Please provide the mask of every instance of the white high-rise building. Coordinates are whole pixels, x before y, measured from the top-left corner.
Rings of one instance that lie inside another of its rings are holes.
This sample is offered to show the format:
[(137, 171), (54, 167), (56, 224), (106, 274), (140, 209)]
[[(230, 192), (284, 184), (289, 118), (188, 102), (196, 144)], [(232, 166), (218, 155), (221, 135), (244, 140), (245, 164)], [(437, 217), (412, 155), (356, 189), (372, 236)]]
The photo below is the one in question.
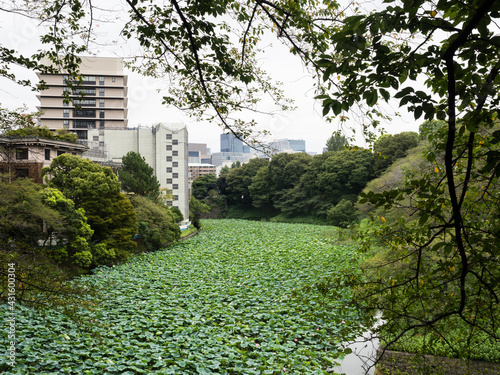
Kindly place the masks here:
[(168, 201), (168, 205), (178, 207), (187, 221), (189, 217), (189, 193), (188, 170), (188, 133), (185, 124), (171, 124), (159, 123), (150, 128), (146, 127), (119, 129), (96, 129), (88, 130), (89, 141), (87, 143), (91, 150), (86, 156), (93, 161), (103, 163), (112, 162), (121, 163), (121, 158), (131, 151), (139, 153), (154, 170), (155, 175), (159, 181), (161, 189), (167, 189), (173, 193), (174, 201)]

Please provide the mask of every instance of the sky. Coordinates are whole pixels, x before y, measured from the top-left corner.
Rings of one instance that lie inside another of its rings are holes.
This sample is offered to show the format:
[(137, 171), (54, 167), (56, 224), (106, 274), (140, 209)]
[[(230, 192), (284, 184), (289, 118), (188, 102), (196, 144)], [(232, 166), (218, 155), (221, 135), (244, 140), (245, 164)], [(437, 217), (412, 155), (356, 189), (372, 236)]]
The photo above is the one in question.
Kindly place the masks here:
[[(314, 100), (313, 80), (298, 58), (290, 54), (287, 47), (280, 45), (278, 41), (273, 41), (265, 49), (257, 61), (269, 74), (273, 80), (283, 82), (284, 94), (295, 101), (296, 110), (273, 116), (257, 116), (258, 126), (271, 132), (272, 136), (269, 140), (286, 138), (293, 139), (305, 139), (307, 152), (321, 153), (326, 142), (333, 132), (338, 130), (339, 123), (335, 120), (330, 124), (321, 115), (321, 104)], [(126, 70), (129, 77), (128, 87), (129, 107), (129, 126), (134, 127), (139, 125), (148, 126), (159, 122), (172, 123), (184, 123), (188, 126), (189, 141), (195, 143), (207, 143), (213, 152), (220, 151), (220, 135), (223, 131), (217, 125), (205, 122), (197, 122), (176, 108), (168, 108), (161, 104), (162, 95), (156, 91), (163, 89), (162, 83), (150, 77), (144, 77)], [(29, 19), (0, 11), (0, 45), (28, 53), (33, 53), (41, 46), (38, 39), (39, 29), (36, 23)], [(26, 104), (30, 110), (35, 110), (38, 103), (35, 92), (17, 86), (5, 79), (0, 78), (0, 105), (12, 109)], [(117, 56), (130, 54), (130, 46), (124, 45), (115, 37), (120, 28), (118, 20), (105, 25), (99, 31), (103, 38), (111, 40), (95, 51), (98, 56)], [(412, 116), (405, 113), (403, 116), (383, 125), (387, 133), (395, 134), (404, 131), (418, 131), (418, 124), (412, 121)], [(23, 76), (36, 80), (34, 72), (18, 70)], [(355, 143), (360, 146), (366, 146), (362, 138), (358, 136)], [(347, 122), (343, 127), (358, 126), (353, 122)], [(269, 103), (263, 100), (262, 108), (266, 108)]]

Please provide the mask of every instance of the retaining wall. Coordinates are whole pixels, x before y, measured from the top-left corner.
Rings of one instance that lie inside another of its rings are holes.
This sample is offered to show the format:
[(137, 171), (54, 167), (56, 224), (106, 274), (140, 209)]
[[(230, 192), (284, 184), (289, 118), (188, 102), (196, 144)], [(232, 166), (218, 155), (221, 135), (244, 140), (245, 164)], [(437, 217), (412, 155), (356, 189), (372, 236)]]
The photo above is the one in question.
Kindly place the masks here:
[[(478, 361), (467, 361), (434, 356), (392, 351), (387, 350), (379, 361), (376, 368), (375, 375), (500, 375), (500, 363), (493, 363)], [(380, 357), (382, 350), (379, 348), (377, 352), (377, 357)]]

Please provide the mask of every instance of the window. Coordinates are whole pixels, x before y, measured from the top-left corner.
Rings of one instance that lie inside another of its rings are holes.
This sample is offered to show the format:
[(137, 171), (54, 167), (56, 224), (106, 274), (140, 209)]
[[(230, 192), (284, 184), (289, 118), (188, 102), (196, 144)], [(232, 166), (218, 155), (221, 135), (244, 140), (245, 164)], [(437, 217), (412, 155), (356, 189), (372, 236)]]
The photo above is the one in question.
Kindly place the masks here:
[(78, 140), (87, 140), (88, 138), (88, 132), (85, 130), (77, 130), (76, 132)]
[(96, 104), (96, 100), (94, 99), (83, 100), (75, 99), (73, 102), (75, 106), (95, 106)]
[(96, 111), (92, 109), (75, 109), (73, 113), (74, 117), (91, 117), (95, 118), (96, 116)]
[(93, 136), (93, 140), (94, 142), (98, 142), (99, 140), (99, 136)]
[(167, 178), (166, 181), (167, 184), (172, 184), (173, 180), (171, 178)]
[(104, 85), (105, 81), (105, 77), (99, 77), (99, 83), (100, 85)]
[(50, 151), (52, 150), (48, 149), (43, 150), (45, 151), (45, 160), (50, 160), (51, 156), (51, 152)]
[(172, 140), (172, 144), (174, 145), (178, 145), (178, 140), (174, 140), (176, 139)]
[(172, 134), (166, 134), (166, 139), (168, 140), (172, 139)]
[(105, 112), (104, 110), (100, 110), (99, 113), (99, 118), (105, 118)]
[(57, 156), (59, 156), (65, 153), (64, 151), (58, 150), (57, 152)]
[(95, 83), (96, 79), (96, 77), (94, 76), (81, 76), (81, 80), (84, 82), (88, 83), (93, 82)]
[(173, 184), (172, 189), (177, 190), (179, 188), (178, 185), (179, 184)]
[(178, 167), (178, 162), (173, 162), (173, 166), (172, 164), (173, 167)]
[(178, 151), (173, 151), (172, 155), (174, 156), (178, 156)]
[(167, 206), (172, 206), (173, 205), (172, 201), (167, 201)]
[(69, 120), (63, 120), (63, 128), (68, 129), (69, 127)]
[(167, 151), (172, 150), (172, 145), (167, 145), (166, 148)]
[(167, 167), (166, 170), (167, 173), (172, 173), (172, 167)]
[(102, 129), (105, 128), (105, 121), (101, 120), (100, 123), (99, 127)]
[(116, 78), (114, 77), (112, 77), (112, 82), (115, 82), (116, 80)]
[(105, 94), (104, 88), (100, 88), (99, 91), (99, 96), (104, 96)]
[(74, 88), (72, 92), (74, 96), (75, 95), (81, 96), (88, 95), (95, 96), (96, 92), (97, 91), (93, 88)]
[(174, 200), (178, 200), (179, 198), (179, 196), (177, 195), (172, 196), (174, 197)]
[(105, 105), (105, 103), (104, 99), (100, 99), (99, 102), (99, 107), (104, 107)]
[(18, 148), (20, 149), (16, 149), (16, 159), (19, 160), (27, 160), (28, 158), (28, 148)]
[(69, 116), (69, 109), (64, 109), (63, 112), (63, 117), (68, 118)]
[(25, 168), (16, 168), (15, 171), (16, 177), (20, 178), (27, 177), (25, 178), (29, 177), (29, 169)]
[(175, 179), (176, 178), (178, 178), (178, 173), (173, 173), (172, 177)]
[(171, 162), (172, 160), (172, 156), (167, 156), (166, 159), (167, 162)]
[[(96, 121), (88, 120), (75, 120), (74, 123), (74, 127), (76, 128), (85, 129), (89, 128), (94, 129), (96, 126)], [(86, 137), (85, 139), (87, 139)]]

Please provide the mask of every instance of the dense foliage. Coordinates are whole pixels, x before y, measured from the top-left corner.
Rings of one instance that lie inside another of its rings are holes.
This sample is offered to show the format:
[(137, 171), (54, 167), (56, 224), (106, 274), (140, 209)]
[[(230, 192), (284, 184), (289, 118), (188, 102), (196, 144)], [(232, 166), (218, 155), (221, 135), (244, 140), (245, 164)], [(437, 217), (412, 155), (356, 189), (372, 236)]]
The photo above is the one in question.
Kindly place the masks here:
[(378, 138), (374, 143), (373, 149), (376, 156), (378, 156), (375, 162), (375, 172), (378, 176), (398, 159), (400, 159), (406, 156), (408, 151), (417, 146), (418, 140), (418, 134), (414, 132), (404, 132), (393, 135), (389, 134), (385, 134)]
[(193, 196), (191, 196), (189, 202), (189, 220), (191, 221), (192, 225), (198, 229), (200, 229), (202, 225), (200, 220), (202, 214), (207, 212), (210, 211), (210, 206), (198, 200)]
[(197, 177), (192, 183), (191, 188), (191, 193), (196, 199), (201, 200), (207, 198), (211, 195), (218, 194), (219, 189), (217, 183), (217, 178), (215, 174), (211, 173), (209, 174)]
[[(361, 330), (365, 321), (356, 311), (346, 305), (350, 298), (350, 289), (327, 290), (328, 283), (357, 265), (359, 257), (350, 246), (338, 246), (322, 235), (323, 227), (314, 226), (217, 220), (205, 222), (204, 231), (190, 239), (172, 246), (167, 250), (139, 255), (120, 266), (99, 268), (94, 274), (80, 279), (79, 284), (91, 289), (105, 289), (101, 303), (81, 313), (84, 320), (91, 325), (92, 332), (87, 332), (58, 314), (39, 315), (28, 309), (20, 309), (17, 318), (17, 333), (21, 338), (17, 351), (17, 366), (11, 370), (7, 365), (5, 356), (0, 357), (0, 369), (13, 374), (39, 373), (120, 374), (124, 375), (141, 374), (326, 374), (344, 354), (342, 344)], [(7, 346), (6, 335), (0, 335), (0, 345)]]
[[(66, 311), (74, 309), (82, 290), (62, 283), (68, 276), (77, 274), (89, 267), (96, 249), (89, 241), (92, 231), (88, 225), (82, 210), (75, 209), (72, 201), (66, 198), (57, 190), (34, 183), (28, 179), (14, 179), (11, 183), (1, 178), (0, 183), (0, 263), (0, 275), (3, 281), (7, 279), (7, 265), (15, 263), (16, 273), (16, 303), (34, 306), (60, 306)], [(8, 291), (6, 282), (2, 281), (0, 288), (0, 300), (7, 301)]]
[[(266, 219), (281, 221), (292, 221), (299, 217), (298, 222), (318, 222), (344, 226), (349, 225), (356, 221), (357, 215), (354, 205), (358, 195), (366, 185), (374, 176), (374, 155), (366, 150), (344, 150), (324, 153), (313, 157), (304, 153), (289, 154), (285, 153), (274, 155), (271, 160), (255, 159), (241, 166), (230, 169), (218, 179), (220, 195), (224, 197), (229, 207), (228, 215), (245, 218)], [(343, 199), (352, 203), (343, 203), (336, 209), (343, 212), (341, 221), (335, 214), (329, 215), (328, 212), (336, 207)]]
[(347, 137), (341, 134), (334, 133), (327, 141), (326, 144), (327, 151), (339, 151), (345, 149), (345, 148), (348, 143)]
[(133, 206), (137, 216), (138, 226), (138, 233), (146, 249), (150, 251), (160, 249), (164, 247), (168, 244), (177, 241), (180, 237), (180, 229), (176, 222), (176, 218), (168, 207), (156, 204), (149, 199), (139, 195), (130, 195), (129, 198)]
[(122, 157), (122, 165), (118, 172), (118, 176), (120, 181), (122, 190), (143, 196), (144, 196), (154, 201), (158, 200), (160, 193), (160, 184), (154, 173), (154, 169), (150, 166), (140, 154), (132, 151), (131, 151)]
[(135, 242), (131, 239), (137, 233), (137, 224), (136, 215), (130, 202), (126, 196), (120, 192), (120, 184), (116, 176), (109, 167), (100, 166), (87, 159), (83, 159), (69, 154), (63, 154), (54, 159), (49, 167), (43, 168), (43, 174), (48, 177), (47, 182), (49, 186), (57, 188), (68, 198), (74, 201), (75, 207), (84, 209), (89, 224), (94, 232), (91, 240), (102, 245), (101, 264), (107, 264), (115, 259), (125, 259), (135, 247)]

